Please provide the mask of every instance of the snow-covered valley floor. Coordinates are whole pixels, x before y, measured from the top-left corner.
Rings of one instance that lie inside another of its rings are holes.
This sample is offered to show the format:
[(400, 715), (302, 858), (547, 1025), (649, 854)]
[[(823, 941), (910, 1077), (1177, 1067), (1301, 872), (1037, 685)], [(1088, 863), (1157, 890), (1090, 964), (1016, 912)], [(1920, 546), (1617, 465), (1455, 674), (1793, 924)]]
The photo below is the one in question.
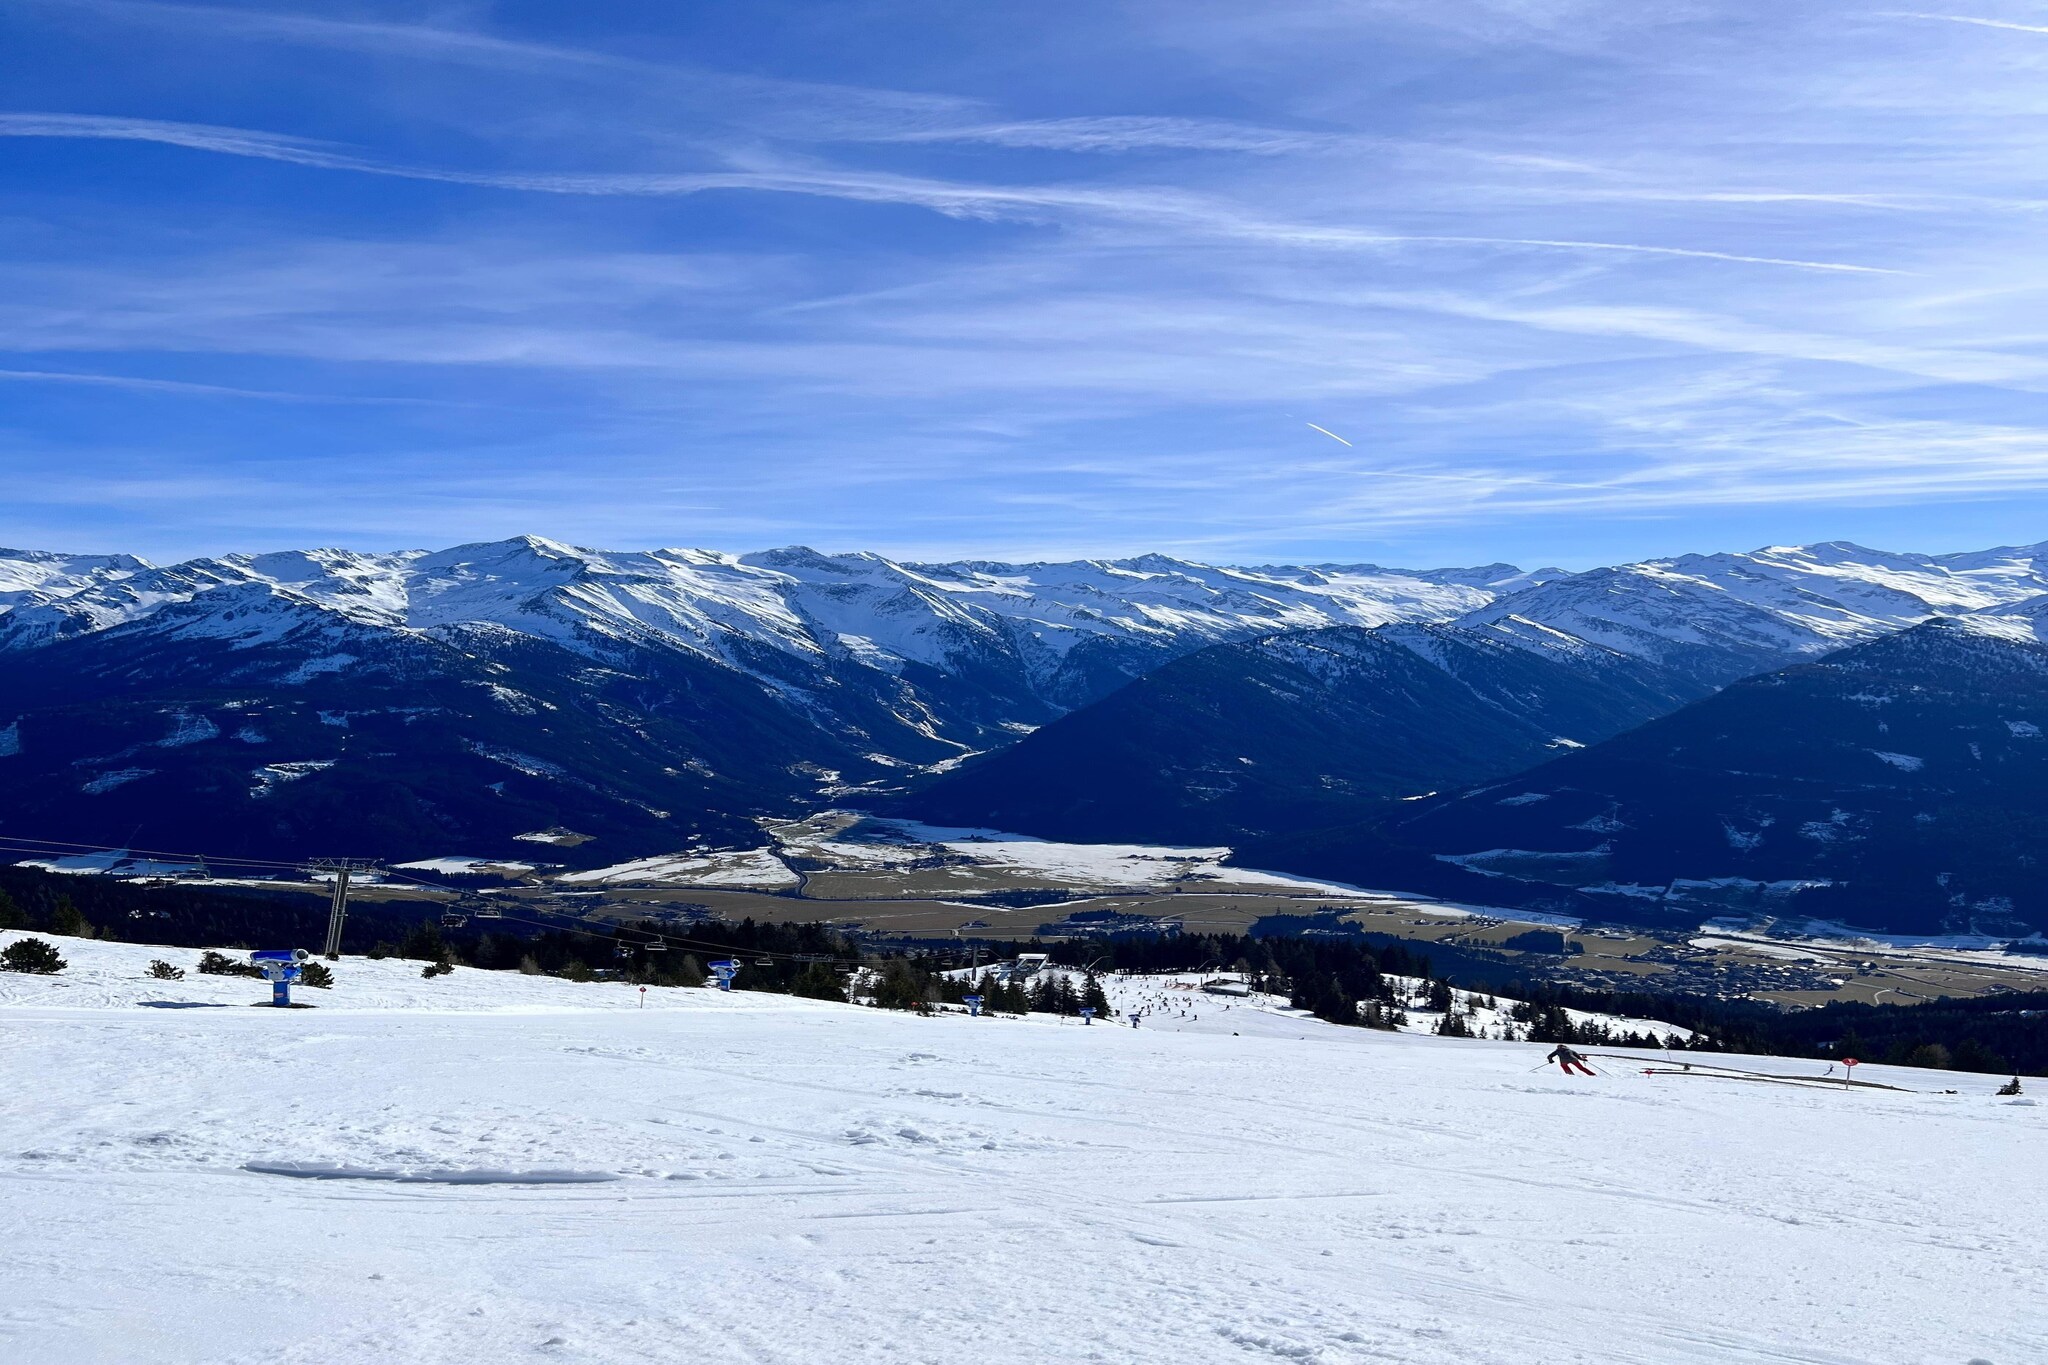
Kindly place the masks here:
[[(415, 963), (343, 961), (335, 990), (300, 992), (317, 1010), (248, 1009), (268, 988), (256, 980), (143, 977), (151, 956), (191, 966), (192, 951), (56, 940), (73, 967), (54, 979), (1, 974), (0, 1359), (27, 1364), (251, 1361), (360, 1365), (535, 1361), (1188, 1365), (1272, 1361), (1517, 1365), (1742, 1362), (1819, 1365), (2030, 1365), (2047, 1359), (2047, 1108), (1993, 1098), (1994, 1078), (1866, 1068), (1923, 1093), (1835, 1092), (1604, 1069), (1594, 1080), (1538, 1072), (1543, 1047), (1346, 1030), (1252, 1009), (1234, 1030), (1205, 1005), (1187, 1032), (1157, 1013), (1141, 1027), (914, 1016), (765, 995), (634, 988), (465, 971), (422, 982)], [(1814, 1063), (1757, 1061), (1755, 1067), (1811, 1074)]]

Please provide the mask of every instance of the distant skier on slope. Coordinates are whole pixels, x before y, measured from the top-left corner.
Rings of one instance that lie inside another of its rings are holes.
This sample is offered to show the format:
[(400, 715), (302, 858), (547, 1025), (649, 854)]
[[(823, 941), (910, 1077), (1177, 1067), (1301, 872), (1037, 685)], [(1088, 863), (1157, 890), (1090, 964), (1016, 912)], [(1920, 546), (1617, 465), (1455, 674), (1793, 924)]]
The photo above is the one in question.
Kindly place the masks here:
[(1565, 1074), (1580, 1074), (1591, 1076), (1596, 1074), (1587, 1063), (1585, 1056), (1564, 1044), (1560, 1044), (1546, 1056), (1546, 1062), (1556, 1062)]

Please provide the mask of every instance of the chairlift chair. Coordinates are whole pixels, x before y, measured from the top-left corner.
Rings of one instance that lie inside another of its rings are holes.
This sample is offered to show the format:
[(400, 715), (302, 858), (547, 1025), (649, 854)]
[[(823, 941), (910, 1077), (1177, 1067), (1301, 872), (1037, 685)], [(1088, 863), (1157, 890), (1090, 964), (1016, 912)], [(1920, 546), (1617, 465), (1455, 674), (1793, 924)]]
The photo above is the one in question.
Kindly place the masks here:
[(773, 959), (765, 955), (754, 960), (752, 965), (763, 968), (771, 968), (775, 965)]
[(666, 945), (664, 941), (657, 939), (643, 945), (644, 951), (650, 953), (666, 952)]
[(450, 910), (441, 914), (439, 921), (442, 928), (456, 929), (464, 927), (468, 920), (468, 915), (463, 912)]
[(503, 919), (503, 911), (495, 906), (484, 906), (475, 911), (476, 917), (480, 919)]

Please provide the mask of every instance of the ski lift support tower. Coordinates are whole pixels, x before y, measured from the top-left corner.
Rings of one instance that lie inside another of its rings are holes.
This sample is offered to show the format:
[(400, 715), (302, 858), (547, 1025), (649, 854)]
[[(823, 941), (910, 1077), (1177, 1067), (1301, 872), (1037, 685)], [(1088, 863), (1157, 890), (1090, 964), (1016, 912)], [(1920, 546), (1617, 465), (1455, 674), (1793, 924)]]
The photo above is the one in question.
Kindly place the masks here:
[(352, 872), (371, 872), (378, 866), (374, 860), (339, 858), (317, 858), (307, 861), (302, 870), (311, 875), (332, 873), (334, 881), (329, 920), (323, 955), (330, 961), (338, 960)]

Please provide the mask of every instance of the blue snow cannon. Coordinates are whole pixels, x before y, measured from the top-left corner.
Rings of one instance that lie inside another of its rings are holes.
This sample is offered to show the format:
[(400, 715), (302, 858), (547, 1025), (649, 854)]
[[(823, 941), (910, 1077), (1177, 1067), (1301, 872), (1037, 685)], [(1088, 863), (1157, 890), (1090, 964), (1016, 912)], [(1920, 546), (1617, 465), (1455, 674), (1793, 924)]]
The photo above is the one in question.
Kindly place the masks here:
[(732, 987), (732, 982), (741, 966), (736, 960), (727, 959), (710, 962), (708, 965), (718, 980), (719, 990), (730, 991)]
[(290, 986), (301, 979), (303, 974), (302, 964), (311, 956), (306, 949), (252, 951), (249, 956), (252, 964), (260, 968), (265, 978), (272, 983), (273, 991), (271, 1004), (276, 1007), (291, 1007)]
[(1083, 1007), (1078, 1010), (1084, 1021), (1084, 1025), (1092, 1025), (1093, 1018), (1097, 1012), (1095, 1008), (1091, 1007)]
[(963, 1002), (967, 1007), (972, 1017), (978, 1017), (981, 1013), (984, 1002), (984, 996), (977, 994), (967, 994), (962, 997)]

